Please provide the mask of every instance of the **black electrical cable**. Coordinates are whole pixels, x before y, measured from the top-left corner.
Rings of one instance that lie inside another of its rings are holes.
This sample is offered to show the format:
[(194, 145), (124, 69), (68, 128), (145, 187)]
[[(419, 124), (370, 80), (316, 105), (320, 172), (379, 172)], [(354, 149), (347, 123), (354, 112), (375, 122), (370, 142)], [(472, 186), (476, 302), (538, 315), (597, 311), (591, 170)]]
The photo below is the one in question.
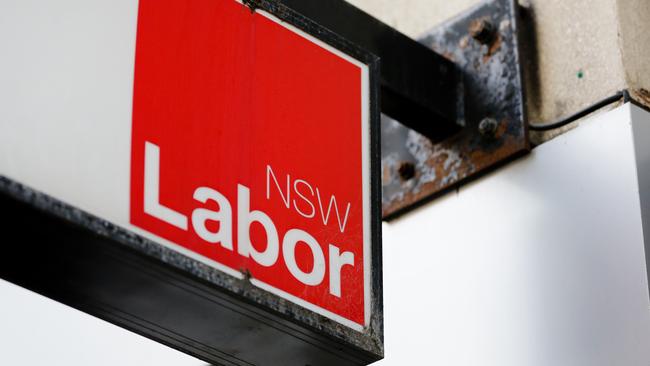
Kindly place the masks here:
[(533, 131), (546, 131), (556, 129), (562, 127), (583, 117), (599, 109), (616, 102), (622, 99), (627, 102), (630, 99), (627, 90), (623, 90), (592, 105), (571, 115), (555, 121), (541, 124), (529, 124), (529, 129)]

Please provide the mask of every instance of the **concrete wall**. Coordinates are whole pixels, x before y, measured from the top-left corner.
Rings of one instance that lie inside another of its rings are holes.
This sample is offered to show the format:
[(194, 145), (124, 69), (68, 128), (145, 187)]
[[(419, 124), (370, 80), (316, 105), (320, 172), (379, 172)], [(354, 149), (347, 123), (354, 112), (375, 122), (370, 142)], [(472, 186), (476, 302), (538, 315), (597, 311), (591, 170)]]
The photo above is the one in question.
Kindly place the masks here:
[[(547, 122), (561, 118), (614, 94), (630, 85), (636, 89), (643, 87), (650, 90), (650, 73), (647, 61), (650, 55), (650, 1), (644, 0), (521, 0), (527, 16), (522, 23), (533, 32), (532, 40), (527, 42), (527, 48), (532, 51), (527, 54), (528, 107), (531, 122)], [(436, 1), (426, 0), (347, 0), (414, 38), (443, 21), (477, 3), (475, 0)]]
[(620, 20), (618, 33), (622, 51), (625, 74), (626, 81), (632, 90), (633, 95), (640, 101), (646, 105), (650, 106), (650, 62), (650, 1), (646, 0), (618, 0), (617, 4), (618, 16)]

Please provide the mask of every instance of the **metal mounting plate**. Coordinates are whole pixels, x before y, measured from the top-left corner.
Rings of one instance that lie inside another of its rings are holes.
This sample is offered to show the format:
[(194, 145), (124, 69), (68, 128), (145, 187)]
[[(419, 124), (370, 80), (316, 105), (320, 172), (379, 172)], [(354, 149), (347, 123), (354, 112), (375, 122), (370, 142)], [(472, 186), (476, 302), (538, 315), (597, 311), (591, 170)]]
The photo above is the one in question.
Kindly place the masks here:
[[(387, 117), (382, 116), (382, 211), (384, 219), (390, 219), (474, 177), (529, 151), (526, 116), (524, 104), (524, 89), (518, 39), (518, 10), (516, 0), (489, 0), (429, 32), (421, 42), (453, 61), (463, 77), (462, 86), (455, 92), (459, 93), (458, 123), (464, 127), (461, 132), (438, 144), (434, 144), (425, 137)], [(486, 20), (493, 26), (495, 33), (484, 45), (469, 35), (473, 22)], [(491, 134), (478, 126), (487, 118), (496, 121), (496, 129)]]

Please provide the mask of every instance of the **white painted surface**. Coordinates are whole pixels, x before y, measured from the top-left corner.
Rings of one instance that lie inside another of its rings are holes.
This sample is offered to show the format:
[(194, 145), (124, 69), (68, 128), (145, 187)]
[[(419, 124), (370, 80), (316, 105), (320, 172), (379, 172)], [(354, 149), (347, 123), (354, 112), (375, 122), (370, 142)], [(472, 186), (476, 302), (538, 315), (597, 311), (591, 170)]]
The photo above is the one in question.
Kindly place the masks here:
[(128, 218), (128, 195), (114, 193), (129, 191), (129, 175), (132, 96), (137, 9), (137, 0), (63, 0), (51, 1), (29, 0), (0, 0), (0, 131), (12, 131), (0, 134), (0, 173), (103, 217), (112, 218), (121, 217)]
[(632, 116), (635, 153), (637, 166), (638, 184), (640, 188), (640, 197), (643, 226), (646, 249), (645, 258), (646, 256), (646, 263), (650, 263), (650, 113), (640, 108), (634, 107), (631, 112)]
[(582, 123), (580, 127), (539, 147), (529, 156), (483, 179), (384, 226), (384, 264), (386, 359), (377, 364), (382, 366), (413, 365), (583, 366), (650, 365), (650, 313), (639, 199), (629, 104)]
[(58, 366), (139, 366), (146, 365), (169, 366), (200, 366), (206, 363), (113, 325), (4, 281), (0, 279), (0, 365), (21, 366), (47, 365)]

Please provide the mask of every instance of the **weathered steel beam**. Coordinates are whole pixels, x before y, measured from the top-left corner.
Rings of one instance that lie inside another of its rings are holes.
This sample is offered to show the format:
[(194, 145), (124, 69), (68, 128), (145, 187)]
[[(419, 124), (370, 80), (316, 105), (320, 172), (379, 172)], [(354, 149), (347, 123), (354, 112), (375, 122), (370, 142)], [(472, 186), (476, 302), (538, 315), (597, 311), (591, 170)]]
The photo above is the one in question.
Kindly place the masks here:
[(459, 83), (458, 73), (453, 63), (437, 53), (404, 35), (343, 0), (278, 0), (294, 10), (315, 21), (339, 35), (380, 57), (381, 61), (381, 108), (383, 113), (392, 117), (435, 142), (445, 139), (461, 129), (456, 122), (457, 95), (456, 91)]

